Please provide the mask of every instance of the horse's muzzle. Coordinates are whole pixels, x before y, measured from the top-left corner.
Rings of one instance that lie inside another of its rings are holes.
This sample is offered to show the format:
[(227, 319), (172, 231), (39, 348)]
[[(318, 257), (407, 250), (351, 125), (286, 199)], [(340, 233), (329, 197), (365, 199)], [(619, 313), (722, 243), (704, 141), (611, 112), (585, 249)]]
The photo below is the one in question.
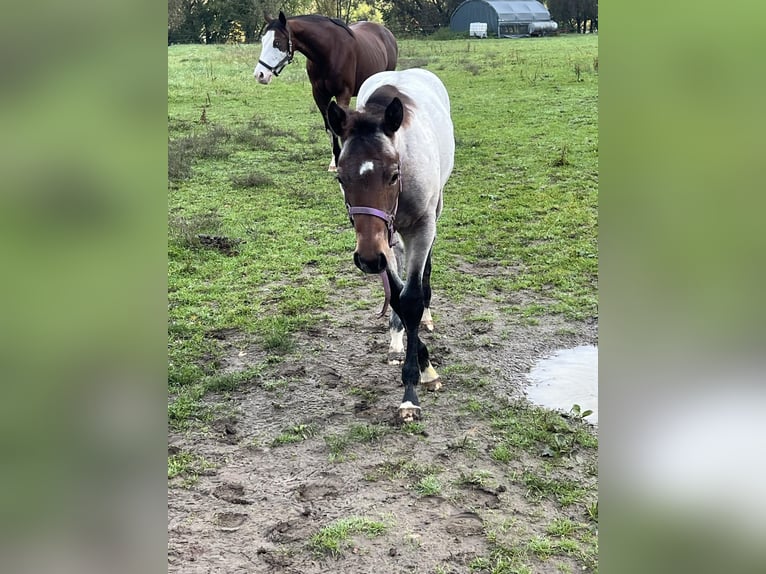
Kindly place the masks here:
[(370, 260), (362, 258), (357, 251), (354, 254), (354, 263), (363, 272), (371, 274), (378, 274), (384, 271), (387, 266), (387, 259), (383, 253), (378, 253), (377, 257)]
[(257, 71), (254, 75), (260, 84), (269, 84), (272, 78), (273, 74), (269, 72)]

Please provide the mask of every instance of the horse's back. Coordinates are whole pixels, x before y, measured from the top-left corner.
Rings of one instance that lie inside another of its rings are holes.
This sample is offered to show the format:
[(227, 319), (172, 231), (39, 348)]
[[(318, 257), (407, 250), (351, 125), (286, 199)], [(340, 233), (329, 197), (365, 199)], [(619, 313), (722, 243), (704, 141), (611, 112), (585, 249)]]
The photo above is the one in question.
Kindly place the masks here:
[(356, 52), (357, 69), (356, 73), (357, 83), (357, 91), (363, 82), (372, 75), (378, 72), (394, 70), (398, 60), (398, 46), (395, 38), (391, 32), (384, 26), (376, 23), (363, 21), (349, 26), (356, 38)]
[[(357, 108), (361, 109), (376, 90), (387, 85), (393, 86), (411, 99), (416, 107), (413, 132), (410, 136), (413, 141), (423, 141), (423, 136), (434, 143), (438, 151), (440, 168), (439, 175), (441, 187), (445, 185), (454, 165), (454, 131), (450, 113), (450, 100), (445, 86), (437, 76), (428, 70), (414, 68), (401, 71), (388, 71), (377, 73), (366, 80), (361, 86), (357, 100)], [(423, 134), (421, 130), (427, 130), (431, 133)]]

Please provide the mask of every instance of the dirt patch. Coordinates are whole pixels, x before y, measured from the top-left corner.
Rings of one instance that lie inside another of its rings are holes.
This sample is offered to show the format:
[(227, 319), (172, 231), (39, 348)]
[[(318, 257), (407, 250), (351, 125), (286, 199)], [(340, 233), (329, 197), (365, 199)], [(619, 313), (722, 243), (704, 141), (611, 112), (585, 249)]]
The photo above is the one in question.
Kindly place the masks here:
[[(216, 466), (212, 472), (194, 478), (180, 476), (168, 481), (169, 572), (200, 573), (437, 573), (482, 571), (477, 560), (491, 555), (496, 540), (526, 540), (544, 533), (555, 516), (587, 523), (583, 502), (563, 506), (550, 497), (530, 498), (528, 470), (544, 468), (553, 475), (585, 484), (585, 502), (595, 501), (595, 477), (585, 469), (595, 467), (595, 452), (574, 452), (557, 461), (543, 460), (534, 452), (519, 451), (505, 461), (490, 455), (498, 443), (497, 431), (489, 414), (490, 409), (522, 397), (526, 374), (537, 359), (563, 348), (597, 343), (597, 326), (594, 322), (572, 323), (555, 316), (540, 317), (537, 325), (530, 325), (488, 300), (453, 303), (434, 293), (435, 333), (422, 335), (445, 386), (437, 393), (419, 392), (424, 416), (417, 428), (402, 428), (395, 419), (401, 398), (400, 367), (386, 365), (387, 321), (374, 318), (379, 306), (356, 311), (348, 301), (377, 300), (374, 284), (367, 283), (341, 292), (329, 320), (298, 336), (296, 350), (283, 362), (268, 366), (257, 380), (228, 395), (206, 397), (222, 414), (210, 423), (190, 431), (168, 433), (172, 452), (191, 452)], [(317, 553), (309, 544), (313, 536), (341, 518), (365, 517), (387, 525), (382, 534), (351, 534), (336, 555)], [(230, 371), (247, 369), (264, 361), (264, 352), (241, 333), (222, 331), (214, 335), (227, 354), (222, 363)], [(537, 572), (590, 571), (574, 556), (545, 558), (529, 551), (524, 560)], [(429, 476), (436, 493), (424, 494), (418, 484)], [(352, 435), (357, 428), (376, 435)], [(468, 480), (479, 475), (486, 484)]]

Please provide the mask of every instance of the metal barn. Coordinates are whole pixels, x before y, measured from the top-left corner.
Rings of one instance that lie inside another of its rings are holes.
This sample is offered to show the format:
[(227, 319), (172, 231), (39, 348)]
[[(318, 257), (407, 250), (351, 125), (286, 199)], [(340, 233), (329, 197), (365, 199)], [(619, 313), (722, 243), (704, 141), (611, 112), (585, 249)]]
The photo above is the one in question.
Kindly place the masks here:
[(450, 20), (450, 29), (459, 32), (468, 32), (472, 23), (486, 23), (488, 34), (500, 37), (524, 36), (528, 35), (535, 36), (555, 33), (558, 27), (556, 22), (551, 20), (549, 11), (540, 2), (532, 0), (465, 0), (454, 11)]

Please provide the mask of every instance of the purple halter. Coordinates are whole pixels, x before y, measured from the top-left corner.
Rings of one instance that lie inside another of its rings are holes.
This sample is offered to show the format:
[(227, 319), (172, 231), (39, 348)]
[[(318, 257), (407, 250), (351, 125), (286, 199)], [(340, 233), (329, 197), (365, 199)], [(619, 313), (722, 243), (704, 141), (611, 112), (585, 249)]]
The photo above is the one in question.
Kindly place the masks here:
[[(397, 243), (396, 236), (395, 221), (399, 200), (402, 190), (402, 182), (401, 167), (398, 166), (399, 191), (395, 202), (393, 208), (390, 213), (375, 208), (362, 206), (352, 206), (346, 203), (348, 213), (353, 225), (353, 216), (358, 214), (365, 215), (370, 215), (383, 220), (386, 224), (388, 232), (388, 239), (389, 247), (393, 247)], [(384, 289), (385, 296), (384, 305), (377, 317), (383, 317), (387, 311), (391, 295), (391, 289), (387, 273), (384, 269), (380, 274)]]

